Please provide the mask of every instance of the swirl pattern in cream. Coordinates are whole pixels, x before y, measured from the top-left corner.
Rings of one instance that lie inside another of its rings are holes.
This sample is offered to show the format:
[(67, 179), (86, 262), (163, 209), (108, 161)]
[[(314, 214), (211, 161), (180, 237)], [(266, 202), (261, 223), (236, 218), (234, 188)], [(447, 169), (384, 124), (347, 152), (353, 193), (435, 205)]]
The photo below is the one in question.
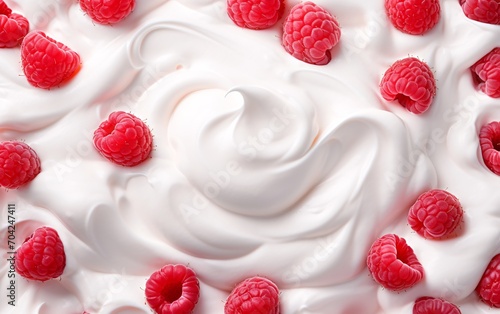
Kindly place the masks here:
[[(281, 26), (254, 32), (235, 26), (226, 14), (225, 0), (139, 0), (135, 11), (124, 21), (111, 27), (93, 24), (74, 0), (10, 0), (12, 8), (26, 15), (34, 29), (39, 29), (77, 51), (84, 61), (80, 73), (65, 87), (48, 91), (32, 88), (21, 75), (19, 48), (0, 51), (0, 139), (20, 139), (31, 145), (42, 159), (42, 173), (29, 185), (18, 190), (0, 191), (1, 209), (15, 202), (17, 243), (40, 225), (49, 225), (58, 230), (67, 252), (67, 267), (61, 279), (40, 283), (17, 279), (17, 307), (1, 302), (0, 313), (127, 314), (150, 314), (144, 298), (145, 281), (152, 272), (168, 263), (190, 264), (200, 278), (201, 296), (195, 314), (223, 313), (224, 302), (233, 286), (248, 276), (263, 275), (273, 279), (281, 289), (281, 309), (284, 314), (338, 314), (343, 313), (390, 314), (411, 314), (414, 299), (426, 295), (445, 298), (459, 306), (463, 314), (492, 313), (491, 309), (479, 301), (473, 291), (491, 257), (500, 252), (500, 180), (482, 164), (476, 135), (482, 124), (500, 118), (500, 102), (474, 90), (468, 67), (500, 43), (500, 28), (466, 19), (457, 0), (441, 0), (442, 18), (434, 30), (424, 36), (403, 35), (387, 22), (382, 1), (317, 0), (318, 4), (336, 15), (342, 27), (342, 38), (328, 66), (308, 65), (288, 55), (280, 44)], [(155, 147), (152, 159), (134, 168), (119, 167), (102, 158), (92, 146), (92, 132), (114, 110), (128, 111), (143, 119), (153, 130)], [(371, 279), (365, 265), (366, 253), (377, 236), (390, 232), (403, 236), (414, 249), (425, 270), (425, 280), (410, 290), (396, 293), (381, 288)], [(396, 104), (383, 101), (377, 86), (384, 72), (395, 60), (413, 55), (427, 62), (435, 72), (439, 91), (429, 112), (415, 116)], [(460, 199), (465, 210), (464, 225), (459, 237), (442, 241), (423, 240), (406, 225), (406, 211), (420, 193), (431, 188), (447, 189)], [(8, 265), (1, 264), (2, 292), (6, 288)], [(2, 219), (0, 245), (5, 249), (7, 223)]]

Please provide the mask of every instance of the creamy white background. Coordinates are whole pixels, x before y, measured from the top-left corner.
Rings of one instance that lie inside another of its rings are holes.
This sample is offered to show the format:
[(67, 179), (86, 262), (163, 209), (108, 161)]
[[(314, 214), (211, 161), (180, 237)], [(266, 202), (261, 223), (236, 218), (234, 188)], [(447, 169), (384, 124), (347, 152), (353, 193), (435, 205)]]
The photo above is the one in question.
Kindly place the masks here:
[[(7, 4), (30, 20), (32, 29), (39, 29), (78, 52), (83, 62), (81, 71), (68, 85), (48, 91), (31, 87), (22, 75), (19, 48), (0, 50), (0, 140), (23, 140), (37, 150), (42, 162), (42, 172), (30, 185), (17, 190), (0, 190), (2, 253), (7, 248), (6, 204), (16, 203), (16, 242), (21, 243), (37, 226), (48, 225), (58, 230), (66, 249), (67, 265), (62, 278), (39, 284), (17, 277), (17, 306), (13, 308), (2, 298), (1, 313), (99, 313), (128, 314), (151, 313), (143, 297), (147, 277), (166, 263), (186, 263), (198, 273), (202, 292), (195, 314), (223, 313), (224, 302), (233, 286), (248, 276), (261, 275), (273, 279), (281, 289), (282, 314), (411, 313), (414, 300), (423, 295), (442, 297), (460, 306), (463, 314), (500, 312), (480, 303), (473, 291), (489, 260), (500, 251), (500, 179), (482, 164), (476, 135), (482, 124), (500, 118), (500, 102), (474, 90), (468, 67), (500, 43), (500, 27), (467, 20), (456, 0), (441, 0), (442, 16), (435, 28), (424, 36), (403, 35), (386, 21), (382, 1), (315, 0), (339, 19), (342, 30), (341, 42), (333, 51), (333, 60), (326, 66), (312, 66), (290, 57), (280, 45), (282, 19), (273, 29), (258, 31), (237, 28), (226, 15), (224, 0), (165, 1), (161, 0), (138, 1), (135, 12), (116, 26), (95, 25), (81, 10), (75, 0), (10, 0)], [(151, 159), (135, 168), (119, 167), (102, 158), (92, 147), (92, 132), (114, 110), (128, 111), (143, 119), (153, 129), (155, 148)], [(425, 279), (413, 288), (397, 293), (380, 288), (370, 277), (365, 266), (366, 253), (373, 241), (387, 232), (405, 237), (425, 268)], [(424, 114), (415, 116), (397, 104), (382, 100), (377, 88), (382, 75), (394, 61), (411, 55), (428, 62), (436, 75), (438, 90), (433, 106)], [(455, 236), (443, 241), (424, 240), (406, 225), (406, 211), (420, 193), (431, 188), (445, 189), (459, 197), (465, 211), (464, 224)], [(2, 296), (7, 291), (7, 268), (3, 262), (0, 270)], [(289, 8), (299, 1), (288, 1)]]

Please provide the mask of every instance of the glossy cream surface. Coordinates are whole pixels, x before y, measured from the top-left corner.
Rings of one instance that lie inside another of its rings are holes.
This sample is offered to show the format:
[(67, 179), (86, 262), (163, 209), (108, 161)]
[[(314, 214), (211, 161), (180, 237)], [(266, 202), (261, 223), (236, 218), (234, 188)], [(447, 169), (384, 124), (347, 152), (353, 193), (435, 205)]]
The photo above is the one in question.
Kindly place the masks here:
[[(399, 33), (386, 19), (382, 1), (349, 0), (320, 0), (314, 1), (337, 17), (343, 33), (329, 65), (309, 65), (288, 55), (280, 43), (282, 20), (272, 29), (257, 31), (239, 28), (228, 18), (224, 0), (138, 0), (135, 12), (115, 26), (95, 25), (74, 0), (10, 0), (7, 4), (30, 20), (32, 29), (38, 29), (81, 54), (82, 69), (69, 84), (48, 91), (31, 87), (23, 76), (19, 48), (0, 50), (0, 140), (23, 140), (35, 149), (42, 160), (42, 172), (28, 185), (17, 190), (0, 190), (2, 253), (7, 249), (7, 204), (16, 204), (16, 246), (38, 226), (47, 225), (57, 229), (64, 244), (68, 262), (61, 278), (38, 284), (16, 276), (16, 307), (11, 307), (2, 295), (0, 313), (143, 314), (152, 312), (145, 303), (144, 284), (151, 273), (168, 263), (188, 264), (198, 275), (202, 293), (194, 314), (223, 314), (224, 301), (234, 286), (247, 277), (259, 275), (272, 279), (280, 288), (282, 314), (411, 314), (414, 300), (422, 296), (442, 297), (458, 305), (464, 314), (497, 313), (478, 300), (474, 290), (489, 260), (500, 251), (500, 177), (490, 172), (482, 161), (477, 135), (481, 125), (500, 118), (500, 101), (475, 90), (468, 67), (500, 44), (500, 27), (468, 20), (456, 0), (441, 0), (442, 17), (434, 29), (422, 37)], [(133, 168), (120, 167), (102, 158), (93, 147), (92, 133), (115, 110), (130, 112), (144, 120), (153, 132), (155, 147), (150, 160)], [(374, 283), (365, 266), (366, 254), (372, 242), (385, 233), (395, 233), (407, 240), (425, 269), (425, 279), (407, 291), (391, 292)], [(383, 100), (377, 88), (384, 72), (394, 61), (412, 55), (428, 63), (436, 75), (438, 91), (430, 110), (421, 115), (414, 115), (396, 103)], [(419, 194), (431, 188), (445, 189), (459, 198), (465, 211), (463, 224), (453, 238), (437, 241), (423, 239), (406, 225), (406, 213)], [(7, 288), (8, 264), (0, 263), (1, 295)], [(299, 1), (288, 1), (288, 8)]]

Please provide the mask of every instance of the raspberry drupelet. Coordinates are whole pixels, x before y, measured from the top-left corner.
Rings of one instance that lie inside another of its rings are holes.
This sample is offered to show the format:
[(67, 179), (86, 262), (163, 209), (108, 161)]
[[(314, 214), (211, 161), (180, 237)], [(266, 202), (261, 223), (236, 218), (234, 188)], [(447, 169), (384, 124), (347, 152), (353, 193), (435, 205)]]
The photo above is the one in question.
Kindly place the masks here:
[(226, 301), (224, 309), (224, 314), (251, 314), (255, 313), (272, 314), (280, 314), (279, 299), (279, 290), (275, 283), (268, 279), (260, 276), (255, 276), (244, 280), (234, 288)]
[(431, 69), (425, 62), (413, 57), (408, 57), (393, 63), (389, 69), (384, 74), (380, 84), (380, 91), (383, 98), (389, 101), (397, 101), (409, 111), (415, 114), (422, 114), (428, 110), (432, 103), (437, 90), (435, 79)]
[(306, 2), (298, 4), (291, 9), (290, 13), (284, 22), (282, 42), (286, 51), (293, 56), (298, 59), (311, 64), (320, 65), (325, 65), (329, 63), (332, 57), (331, 50), (340, 41), (341, 32), (339, 24), (336, 18), (323, 8), (311, 2)]
[(146, 124), (140, 119), (132, 114), (121, 111), (117, 111), (110, 114), (107, 120), (103, 121), (95, 131), (93, 137), (94, 145), (101, 155), (116, 164), (129, 167), (135, 166), (143, 162), (150, 157), (152, 149), (152, 135), (150, 130)]
[(45, 226), (37, 229), (23, 243), (16, 252), (15, 262), (16, 272), (26, 279), (41, 281), (46, 281), (50, 279), (56, 278), (62, 275), (66, 265), (66, 257), (63, 244), (56, 230), (50, 227)]
[(21, 46), (21, 58), (23, 70), (27, 80), (32, 85), (44, 89), (49, 89), (60, 85), (68, 81), (76, 75), (81, 65), (80, 56), (74, 51), (65, 45), (51, 38), (41, 31), (32, 31), (24, 39)]
[(152, 274), (147, 281), (145, 290), (146, 300), (149, 306), (158, 314), (191, 314), (198, 301), (200, 292), (199, 283), (195, 273), (192, 269), (184, 265), (179, 265), (168, 264)]
[(394, 234), (386, 234), (375, 241), (372, 245), (368, 253), (367, 260), (368, 269), (372, 275), (373, 279), (378, 283), (389, 290), (400, 291), (412, 287), (420, 281), (424, 275), (424, 270), (417, 258), (412, 248), (408, 245), (404, 239)]

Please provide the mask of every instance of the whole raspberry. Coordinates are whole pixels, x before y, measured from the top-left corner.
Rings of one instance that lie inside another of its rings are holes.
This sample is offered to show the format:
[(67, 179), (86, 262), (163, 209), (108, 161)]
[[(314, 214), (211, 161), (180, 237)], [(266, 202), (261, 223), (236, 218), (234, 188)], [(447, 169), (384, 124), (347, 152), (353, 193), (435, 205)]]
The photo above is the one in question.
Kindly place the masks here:
[(12, 11), (3, 0), (0, 0), (0, 48), (10, 48), (18, 46), (29, 31), (29, 23), (27, 19), (23, 16), (12, 12)]
[(444, 190), (434, 189), (421, 194), (416, 201), (411, 207), (408, 214), (407, 220), (411, 228), (424, 238), (431, 239), (438, 239), (448, 235), (453, 232), (462, 220), (463, 214), (463, 209), (458, 199), (450, 193)]
[(0, 143), (0, 186), (11, 189), (17, 188), (33, 180), (41, 171), (41, 165), (39, 157), (33, 149), (25, 143), (16, 141), (8, 141)]
[(415, 301), (412, 314), (461, 314), (461, 312), (457, 306), (445, 300), (431, 297), (421, 297)]
[(152, 136), (151, 132), (145, 123), (134, 115), (122, 111), (118, 111), (110, 114), (107, 120), (103, 121), (94, 133), (93, 140), (96, 148), (102, 156), (117, 164), (130, 167), (140, 164), (150, 156), (152, 149)]
[(34, 231), (32, 235), (28, 237), (17, 251), (15, 257), (15, 264), (16, 272), (25, 278), (40, 281), (44, 281), (61, 276), (64, 270), (66, 263), (66, 257), (63, 244), (56, 230), (50, 227), (40, 227)]
[(235, 287), (227, 299), (224, 309), (224, 314), (251, 314), (255, 313), (268, 314), (280, 314), (279, 301), (279, 290), (275, 283), (268, 279), (256, 276), (244, 280)]
[(97, 23), (106, 25), (115, 24), (119, 22), (128, 16), (134, 10), (136, 2), (135, 0), (80, 0), (80, 6), (83, 11), (90, 16), (91, 19)]
[(491, 306), (496, 308), (500, 308), (500, 253), (492, 258), (481, 278), (477, 287), (476, 286), (476, 291), (482, 301)]
[(466, 17), (473, 20), (489, 24), (500, 25), (500, 0), (460, 0), (461, 5), (464, 13)]
[(433, 100), (436, 93), (436, 84), (434, 76), (431, 70), (427, 64), (414, 57), (410, 57), (396, 61), (385, 73), (381, 81), (380, 86), (381, 95), (385, 100), (392, 101), (396, 100), (409, 111), (416, 114), (421, 114), (428, 110)]
[(500, 121), (494, 121), (485, 125), (480, 129), (479, 138), (480, 147), (483, 159), (486, 166), (495, 174), (500, 175)]
[(70, 80), (78, 72), (80, 65), (80, 58), (78, 54), (63, 44), (54, 40), (41, 31), (32, 31), (24, 39), (21, 46), (21, 54), (23, 71), (29, 83), (34, 86), (45, 89), (49, 89), (53, 87), (58, 86)]
[(331, 14), (321, 7), (311, 2), (304, 2), (296, 5), (292, 8), (290, 13), (284, 22), (282, 42), (286, 51), (296, 58), (308, 63), (318, 65), (326, 65), (331, 59), (331, 49), (340, 41), (341, 31), (338, 22)]
[(164, 266), (159, 270), (153, 273), (147, 281), (145, 292), (147, 302), (154, 311), (159, 314), (191, 314), (199, 299), (199, 283), (195, 273), (192, 269), (183, 265), (174, 265), (170, 264)]
[(489, 96), (495, 98), (500, 98), (500, 48), (495, 48), (490, 52), (483, 57), (472, 66), (471, 69), (472, 74), (474, 83), (477, 88)]
[(256, 30), (268, 28), (276, 24), (283, 14), (285, 7), (285, 0), (227, 0), (227, 12), (232, 21), (238, 26)]
[(440, 7), (439, 0), (421, 0), (417, 1), (411, 0), (385, 0), (385, 8), (387, 16), (394, 27), (402, 32), (413, 35), (421, 35), (432, 29), (438, 22), (440, 18)]
[(424, 270), (417, 258), (412, 248), (408, 246), (404, 238), (401, 238), (394, 234), (386, 234), (375, 241), (372, 245), (368, 253), (367, 260), (368, 269), (377, 283), (388, 289), (395, 291), (403, 290), (411, 287), (418, 283), (424, 276)]

